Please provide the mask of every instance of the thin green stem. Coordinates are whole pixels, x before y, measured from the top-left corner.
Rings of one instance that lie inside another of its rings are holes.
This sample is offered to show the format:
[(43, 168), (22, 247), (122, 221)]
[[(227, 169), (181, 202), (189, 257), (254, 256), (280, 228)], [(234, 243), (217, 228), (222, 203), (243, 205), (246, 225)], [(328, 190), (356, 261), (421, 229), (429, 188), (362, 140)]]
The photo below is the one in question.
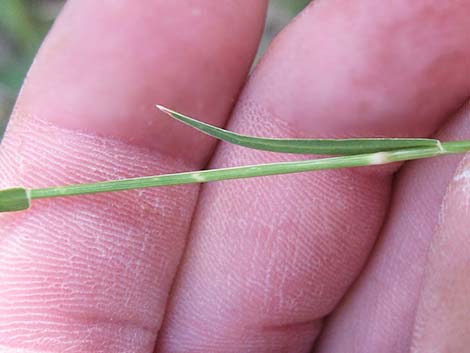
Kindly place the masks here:
[[(81, 184), (30, 190), (31, 199), (47, 198), (127, 190), (141, 188), (198, 183), (224, 180), (256, 177), (281, 174), (286, 174), (320, 170), (357, 167), (382, 164), (415, 159), (432, 157), (453, 152), (435, 147), (429, 148), (419, 148), (375, 153), (300, 161), (274, 163), (198, 171), (162, 175), (85, 184)], [(470, 141), (466, 147), (470, 150)], [(458, 145), (459, 149), (464, 147)]]
[(462, 153), (470, 151), (470, 141), (466, 140), (465, 140), (460, 141), (442, 142), (441, 145), (442, 148), (446, 154), (451, 154)]
[(187, 172), (135, 178), (84, 184), (79, 184), (29, 190), (22, 187), (0, 190), (0, 212), (16, 211), (26, 209), (30, 206), (31, 200), (35, 199), (59, 197), (88, 194), (119, 191), (144, 188), (207, 182), (225, 180), (304, 172), (331, 169), (347, 168), (376, 165), (431, 157), (448, 154), (459, 153), (470, 151), (470, 141), (437, 142), (434, 147), (420, 147), (336, 157), (299, 161), (274, 163)]

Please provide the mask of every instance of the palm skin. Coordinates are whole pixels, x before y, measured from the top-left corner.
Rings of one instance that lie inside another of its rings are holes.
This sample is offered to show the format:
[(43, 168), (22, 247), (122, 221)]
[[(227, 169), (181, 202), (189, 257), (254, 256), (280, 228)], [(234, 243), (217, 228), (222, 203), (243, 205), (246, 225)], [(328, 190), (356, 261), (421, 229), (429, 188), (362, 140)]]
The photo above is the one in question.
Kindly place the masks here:
[[(303, 174), (148, 190), (40, 201), (28, 212), (2, 215), (0, 229), (0, 347), (2, 352), (298, 352), (464, 352), (470, 338), (468, 261), (469, 161), (455, 156), (391, 166)], [(293, 159), (289, 156), (249, 150), (215, 142), (158, 114), (154, 108), (156, 102), (242, 133), (277, 137), (436, 136), (445, 140), (469, 138), (468, 113), (462, 107), (470, 91), (470, 22), (467, 17), (470, 1), (420, 1), (327, 0), (314, 2), (280, 34), (248, 80), (247, 75), (261, 34), (266, 5), (265, 1), (145, 0), (141, 2), (70, 0), (41, 49), (25, 83), (0, 151), (0, 186), (23, 185), (33, 187), (136, 176)]]

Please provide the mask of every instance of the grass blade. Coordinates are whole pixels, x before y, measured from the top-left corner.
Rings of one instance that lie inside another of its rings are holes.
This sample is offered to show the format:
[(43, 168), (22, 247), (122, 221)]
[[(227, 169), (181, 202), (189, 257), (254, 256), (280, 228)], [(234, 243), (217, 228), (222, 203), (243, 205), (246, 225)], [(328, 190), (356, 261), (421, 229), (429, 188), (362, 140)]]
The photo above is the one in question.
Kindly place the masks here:
[(254, 149), (276, 152), (300, 154), (352, 155), (377, 152), (411, 148), (432, 147), (439, 147), (439, 141), (434, 139), (412, 138), (369, 138), (347, 139), (301, 139), (279, 138), (266, 138), (243, 135), (226, 130), (200, 121), (184, 115), (159, 105), (156, 107), (173, 118), (198, 130), (208, 135), (227, 142)]
[(68, 196), (127, 190), (154, 187), (211, 182), (216, 181), (295, 173), (320, 170), (346, 168), (385, 164), (400, 161), (437, 156), (448, 153), (436, 147), (420, 148), (346, 156), (334, 157), (300, 161), (283, 162), (243, 166), (208, 170), (204, 170), (152, 176), (84, 184), (78, 184), (72, 185), (30, 190), (28, 195), (33, 199)]

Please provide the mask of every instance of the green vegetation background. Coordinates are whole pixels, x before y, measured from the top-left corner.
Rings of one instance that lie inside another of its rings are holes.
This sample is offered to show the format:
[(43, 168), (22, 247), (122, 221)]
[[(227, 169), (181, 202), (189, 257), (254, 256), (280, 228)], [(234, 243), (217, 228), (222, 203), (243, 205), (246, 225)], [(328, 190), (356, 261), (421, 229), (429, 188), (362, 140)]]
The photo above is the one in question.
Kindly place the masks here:
[[(36, 52), (58, 13), (63, 5), (64, 0), (0, 0), (0, 135), (2, 135), (19, 90)], [(265, 32), (260, 46), (259, 55), (263, 52), (275, 35), (300, 11), (305, 7), (309, 0), (270, 0)]]

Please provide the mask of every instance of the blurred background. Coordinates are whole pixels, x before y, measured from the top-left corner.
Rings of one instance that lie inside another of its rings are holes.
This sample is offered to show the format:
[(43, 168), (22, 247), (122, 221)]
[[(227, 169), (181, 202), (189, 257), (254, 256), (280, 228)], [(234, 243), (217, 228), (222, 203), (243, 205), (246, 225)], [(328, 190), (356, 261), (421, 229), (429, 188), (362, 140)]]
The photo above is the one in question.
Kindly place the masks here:
[[(64, 0), (0, 0), (0, 136), (2, 135), (19, 90), (30, 65), (38, 48), (64, 3)], [(299, 12), (303, 9), (310, 0), (269, 0), (269, 7), (265, 30), (258, 53), (258, 57), (262, 54), (274, 36)]]

